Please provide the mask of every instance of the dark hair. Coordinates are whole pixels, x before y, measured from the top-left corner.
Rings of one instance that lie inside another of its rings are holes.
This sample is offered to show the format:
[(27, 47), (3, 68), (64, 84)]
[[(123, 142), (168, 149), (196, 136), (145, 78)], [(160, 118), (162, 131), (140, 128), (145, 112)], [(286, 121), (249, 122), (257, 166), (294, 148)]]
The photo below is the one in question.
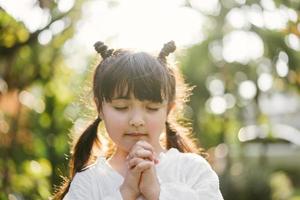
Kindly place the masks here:
[[(121, 49), (115, 51), (109, 48), (101, 42), (97, 42), (94, 46), (96, 50), (101, 56), (102, 60), (95, 70), (93, 81), (93, 91), (94, 97), (97, 107), (97, 111), (100, 111), (103, 100), (110, 102), (115, 95), (124, 97), (128, 97), (132, 94), (136, 98), (142, 101), (147, 100), (157, 102), (161, 102), (166, 99), (169, 103), (176, 103), (176, 107), (180, 109), (180, 105), (186, 102), (190, 89), (183, 82), (181, 77), (177, 74), (175, 69), (171, 68), (168, 64), (166, 58), (169, 54), (175, 51), (176, 47), (174, 42), (170, 40), (162, 49), (157, 58), (145, 52), (133, 52)], [(97, 127), (101, 120), (99, 116), (83, 133), (74, 146), (72, 156), (69, 164), (70, 170), (70, 175), (69, 179), (65, 179), (65, 183), (59, 190), (54, 197), (56, 199), (62, 199), (68, 191), (71, 181), (77, 172), (81, 172), (91, 158), (91, 150), (94, 145), (101, 147), (101, 143), (97, 136)], [(166, 126), (165, 148), (169, 149), (173, 147), (182, 152), (192, 152), (199, 153), (196, 142), (189, 137), (190, 131), (186, 129), (177, 122), (175, 117), (172, 118), (169, 114)], [(176, 115), (175, 111), (172, 115)]]

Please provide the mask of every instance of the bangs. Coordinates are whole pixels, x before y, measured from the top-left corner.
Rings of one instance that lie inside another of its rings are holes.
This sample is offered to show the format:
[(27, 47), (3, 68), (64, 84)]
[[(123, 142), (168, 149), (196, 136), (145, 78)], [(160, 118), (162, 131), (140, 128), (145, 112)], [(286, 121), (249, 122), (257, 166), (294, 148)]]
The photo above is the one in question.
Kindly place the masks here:
[(128, 98), (128, 99), (132, 96), (141, 101), (147, 100), (154, 102), (162, 102), (166, 99), (168, 101), (173, 98), (175, 90), (170, 89), (170, 80), (166, 78), (167, 77), (167, 68), (161, 65), (156, 59), (145, 53), (141, 52), (132, 54), (126, 53), (118, 58), (115, 63), (103, 71), (103, 81), (100, 85), (100, 98), (106, 101), (111, 102), (113, 98)]

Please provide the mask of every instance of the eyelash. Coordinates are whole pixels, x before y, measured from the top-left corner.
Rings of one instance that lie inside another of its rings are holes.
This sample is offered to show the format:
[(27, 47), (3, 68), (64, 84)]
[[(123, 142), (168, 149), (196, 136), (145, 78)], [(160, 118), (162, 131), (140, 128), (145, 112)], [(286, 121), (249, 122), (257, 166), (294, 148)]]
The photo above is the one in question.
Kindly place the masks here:
[(126, 107), (113, 107), (117, 110), (126, 110), (128, 108)]
[[(116, 110), (124, 111), (129, 107), (115, 107)], [(150, 107), (146, 108), (150, 111), (157, 111), (160, 109), (158, 108), (148, 108)]]
[(147, 108), (148, 110), (153, 111), (158, 111), (160, 109), (158, 108)]

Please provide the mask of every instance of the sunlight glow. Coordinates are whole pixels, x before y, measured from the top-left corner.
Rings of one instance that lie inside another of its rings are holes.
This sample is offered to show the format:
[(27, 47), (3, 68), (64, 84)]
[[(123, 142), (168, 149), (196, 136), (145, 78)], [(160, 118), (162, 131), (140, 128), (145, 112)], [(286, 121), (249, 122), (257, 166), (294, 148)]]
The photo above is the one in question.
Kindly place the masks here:
[(269, 10), (275, 10), (276, 8), (275, 4), (273, 0), (261, 0), (260, 3), (264, 9)]
[(262, 9), (259, 5), (255, 4), (252, 4), (250, 8), (246, 9), (246, 13), (248, 21), (254, 25), (258, 27), (263, 27), (264, 25), (263, 14)]
[(261, 57), (263, 55), (264, 49), (262, 40), (257, 34), (253, 32), (243, 31), (234, 31), (224, 36), (223, 41), (223, 55), (224, 59), (228, 62), (239, 62), (243, 64), (247, 64), (249, 61), (254, 60)]
[(298, 15), (296, 11), (290, 8), (283, 7), (286, 8), (289, 16), (289, 19), (293, 22), (297, 22), (298, 18)]
[(65, 109), (64, 111), (64, 115), (66, 119), (70, 119), (72, 121), (76, 120), (77, 116), (78, 118), (78, 113), (80, 112), (80, 108), (79, 105), (78, 105), (74, 103), (73, 104), (69, 104)]
[(293, 127), (285, 124), (274, 124), (270, 127), (264, 124), (259, 126), (257, 125), (251, 125), (244, 127), (239, 130), (238, 137), (241, 142), (244, 142), (252, 140), (259, 138), (264, 138), (268, 137), (268, 133), (271, 133), (272, 137), (275, 138), (279, 138), (287, 141), (293, 144), (300, 145), (300, 131)]
[[(206, 18), (199, 12), (193, 9), (183, 6), (186, 1), (180, 0), (169, 0), (163, 1), (155, 0), (151, 1), (141, 0), (125, 0), (120, 2), (112, 7), (105, 1), (88, 1), (82, 5), (82, 17), (76, 24), (74, 37), (66, 42), (63, 51), (67, 59), (67, 64), (73, 68), (79, 73), (83, 72), (87, 65), (86, 60), (91, 54), (95, 54), (93, 46), (95, 42), (100, 40), (104, 42), (111, 48), (132, 48), (138, 50), (147, 51), (151, 53), (157, 53), (165, 43), (171, 40), (175, 41), (177, 46), (183, 49), (199, 42), (203, 41), (205, 37), (202, 32), (202, 28)], [(186, 23), (191, 21), (194, 23)], [(153, 13), (155, 10), (155, 16)]]
[(30, 168), (32, 173), (35, 174), (40, 174), (42, 171), (42, 167), (39, 162), (38, 162), (34, 160), (33, 159), (30, 163)]
[(0, 6), (2, 7), (15, 18), (20, 21), (24, 22), (25, 26), (29, 29), (30, 32), (33, 32), (46, 26), (49, 22), (51, 17), (48, 9), (41, 9), (37, 4), (36, 0), (21, 0), (23, 1), (16, 0), (12, 0), (6, 1), (0, 0)]
[(66, 22), (65, 24), (64, 20), (58, 20), (53, 23), (51, 25), (49, 29), (50, 29), (53, 35), (55, 35), (63, 31), (66, 26)]
[(257, 91), (256, 86), (253, 81), (249, 80), (245, 80), (247, 81), (244, 81), (239, 85), (238, 90), (239, 94), (245, 99), (251, 99), (255, 97)]
[(280, 51), (278, 56), (280, 60), (282, 60), (284, 62), (288, 63), (289, 59), (287, 53), (283, 51)]
[(285, 52), (281, 51), (279, 54), (278, 59), (276, 63), (276, 70), (279, 76), (282, 77), (288, 76), (287, 75), (289, 70), (288, 65), (288, 56)]
[(40, 113), (44, 112), (45, 108), (45, 102), (40, 99), (36, 97), (31, 93), (27, 91), (23, 90), (19, 95), (19, 101), (24, 105), (31, 109), (32, 109), (38, 113)]
[[(78, 23), (77, 28), (76, 40), (90, 52), (88, 53), (94, 52), (92, 45), (99, 40), (105, 41), (115, 48), (134, 48), (139, 50), (154, 51), (160, 50), (163, 44), (171, 40), (174, 40), (178, 46), (185, 45), (190, 45), (202, 41), (204, 37), (201, 31), (204, 20), (203, 16), (195, 10), (182, 6), (183, 2), (178, 0), (176, 1), (169, 0), (163, 1), (155, 0), (151, 1), (141, 0), (125, 0), (118, 3), (120, 4), (113, 8), (109, 8), (107, 4), (108, 3), (96, 1), (88, 2), (84, 4), (82, 20)], [(189, 21), (193, 21), (193, 23), (186, 23)], [(155, 9), (155, 15), (152, 13)]]
[(268, 127), (264, 125), (260, 126), (254, 125), (250, 125), (245, 127), (244, 127), (239, 130), (238, 137), (241, 142), (243, 142), (256, 139), (257, 138), (265, 138), (267, 137), (267, 133)]
[(287, 35), (285, 39), (285, 43), (291, 48), (294, 50), (299, 51), (300, 51), (300, 40), (299, 36), (298, 36), (294, 34), (291, 34)]
[(278, 60), (276, 63), (276, 70), (278, 74), (280, 77), (284, 77), (287, 76), (288, 72), (288, 67), (287, 63), (282, 61), (283, 60)]
[(286, 26), (289, 20), (289, 16), (285, 13), (283, 12), (279, 9), (272, 11), (264, 11), (263, 13), (264, 21), (266, 28), (273, 30), (277, 30), (284, 29)]
[(241, 9), (237, 8), (234, 8), (230, 10), (226, 16), (226, 19), (232, 27), (239, 29), (240, 28), (244, 28), (249, 27), (250, 24), (246, 18), (245, 12)]
[(189, 1), (193, 8), (195, 8), (201, 12), (208, 15), (212, 15), (216, 16), (219, 15), (220, 10), (221, 8), (221, 4), (220, 6), (219, 0), (208, 0), (210, 1), (204, 0), (191, 0)]
[(219, 79), (212, 79), (214, 80), (210, 80), (208, 84), (208, 89), (210, 92), (212, 96), (223, 95), (224, 93), (225, 88), (224, 87), (224, 83)]
[(246, 3), (246, 0), (235, 0), (235, 2), (242, 5)]
[(264, 92), (269, 91), (267, 90), (271, 89), (273, 82), (273, 78), (271, 74), (267, 73), (261, 73), (259, 76), (258, 81), (257, 79), (257, 84), (259, 89)]
[(226, 102), (224, 98), (220, 96), (215, 96), (207, 100), (206, 109), (207, 107), (208, 111), (218, 115), (221, 114), (223, 114), (226, 110), (226, 106), (227, 108)]
[(45, 45), (49, 43), (52, 39), (52, 32), (48, 29), (43, 31), (38, 35), (38, 40), (40, 44)]
[(59, 0), (58, 3), (58, 10), (59, 8), (60, 12), (64, 12), (62, 13), (69, 11), (74, 5), (74, 0)]
[[(73, 38), (69, 39), (65, 45), (63, 52), (67, 60), (67, 64), (73, 66), (81, 73), (87, 65), (86, 58), (95, 53), (93, 45), (96, 41), (103, 41), (112, 48), (133, 48), (150, 52), (155, 54), (162, 48), (163, 44), (171, 40), (175, 41), (177, 46), (181, 49), (187, 48), (193, 44), (200, 43), (208, 37), (207, 33), (203, 30), (209, 30), (213, 28), (214, 24), (213, 20), (205, 15), (218, 15), (220, 11), (221, 5), (219, 0), (195, 0), (189, 1), (192, 8), (186, 6), (186, 1), (182, 0), (167, 0), (163, 1), (157, 0), (125, 0), (123, 1), (116, 1), (113, 5), (107, 1), (87, 1), (83, 3), (81, 8), (82, 14), (80, 19), (75, 25), (75, 34)], [(247, 64), (251, 61), (259, 58), (263, 55), (264, 49), (262, 40), (255, 32), (245, 31), (252, 25), (269, 29), (284, 29), (289, 21), (297, 22), (298, 16), (296, 11), (282, 5), (276, 7), (273, 0), (262, 0), (260, 4), (245, 5), (245, 0), (234, 0), (241, 5), (239, 8), (233, 8), (227, 15), (226, 19), (233, 28), (245, 30), (236, 30), (224, 36), (223, 41), (214, 41), (209, 46), (209, 50), (213, 57), (217, 61), (238, 62), (243, 64)], [(10, 0), (8, 1), (0, 0), (0, 6), (18, 20), (23, 22), (28, 29), (33, 32), (46, 26), (50, 21), (51, 16), (49, 10), (39, 8), (37, 0)], [(69, 23), (67, 18), (55, 22), (46, 30), (39, 35), (39, 43), (45, 45), (51, 42), (53, 36), (62, 32)], [(58, 7), (57, 12), (67, 12), (74, 6), (75, 0), (56, 0)], [(286, 42), (289, 47), (295, 50), (300, 50), (300, 38), (290, 33), (286, 38)], [(285, 72), (283, 67), (278, 67), (281, 74)]]
[(277, 9), (272, 0), (263, 0), (261, 2), (262, 6), (256, 4), (248, 5), (244, 5), (239, 8), (234, 8), (229, 11), (225, 19), (235, 28), (243, 28), (247, 30), (250, 28), (250, 23), (258, 27), (263, 28), (263, 27), (272, 30), (280, 30), (285, 29), (289, 21), (297, 23), (298, 15), (296, 11), (281, 4)]
[(81, 118), (77, 118), (75, 122), (74, 121), (73, 129), (73, 131), (74, 129), (73, 134), (78, 136), (79, 137), (84, 130), (84, 129), (86, 126), (88, 122), (88, 120), (86, 119)]
[(274, 124), (274, 126), (272, 128), (272, 133), (277, 137), (288, 141), (292, 143), (296, 144), (300, 146), (300, 131), (293, 127), (288, 125), (282, 124)]

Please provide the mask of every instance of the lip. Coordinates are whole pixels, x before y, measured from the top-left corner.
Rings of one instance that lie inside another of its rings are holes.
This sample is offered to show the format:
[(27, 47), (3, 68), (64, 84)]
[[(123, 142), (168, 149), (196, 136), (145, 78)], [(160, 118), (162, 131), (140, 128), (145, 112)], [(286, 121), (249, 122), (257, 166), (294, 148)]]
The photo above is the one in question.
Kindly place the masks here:
[(128, 133), (124, 135), (131, 136), (147, 136), (147, 134), (145, 133), (141, 133), (136, 132), (132, 133)]

